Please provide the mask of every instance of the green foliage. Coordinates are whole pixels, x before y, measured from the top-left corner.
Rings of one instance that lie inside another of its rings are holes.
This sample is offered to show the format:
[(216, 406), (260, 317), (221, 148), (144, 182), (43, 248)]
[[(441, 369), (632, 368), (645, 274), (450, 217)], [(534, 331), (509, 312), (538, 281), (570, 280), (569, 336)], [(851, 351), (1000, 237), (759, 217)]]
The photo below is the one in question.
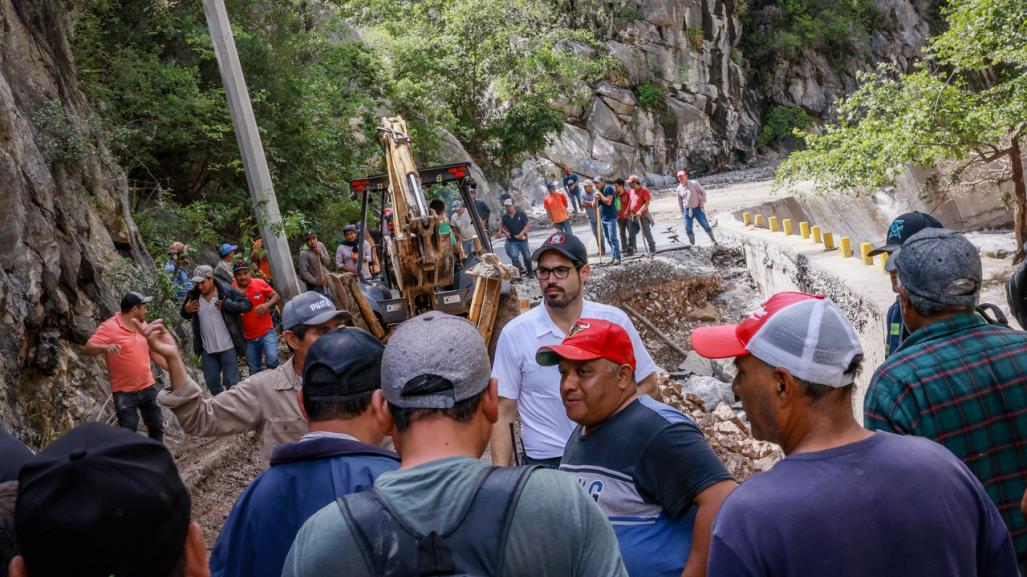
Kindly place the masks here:
[(465, 144), (474, 158), (489, 168), (508, 167), (526, 153), (539, 150), (562, 124), (563, 116), (548, 109), (547, 104), (559, 95), (571, 93), (577, 85), (600, 79), (608, 64), (604, 59), (586, 59), (565, 47), (572, 40), (587, 46), (593, 42), (591, 33), (554, 26), (558, 16), (551, 1), (543, 0), (429, 0), (413, 3), (397, 0), (352, 1), (342, 3), (354, 20), (371, 28), (374, 48), (383, 55), (386, 75), (394, 80), (393, 103), (414, 128), (428, 133), (428, 127), (445, 128)]
[(169, 326), (178, 324), (180, 303), (175, 294), (176, 288), (172, 282), (171, 276), (162, 270), (149, 269), (136, 265), (130, 260), (120, 257), (103, 271), (104, 282), (111, 289), (112, 293), (119, 296), (131, 291), (136, 291), (154, 298), (148, 305), (148, 319), (164, 319)]
[(704, 39), (704, 34), (701, 27), (686, 27), (685, 32), (688, 39), (693, 49), (698, 52), (702, 51)]
[(864, 193), (892, 184), (905, 164), (932, 165), (945, 159), (985, 163), (1000, 159), (1009, 152), (1009, 142), (1027, 130), (1027, 7), (1019, 0), (951, 0), (945, 12), (950, 29), (931, 41), (925, 62), (910, 74), (902, 75), (890, 66), (881, 66), (875, 74), (860, 75), (860, 88), (839, 105), (839, 123), (828, 127), (823, 135), (805, 134), (806, 150), (792, 154), (777, 170), (778, 185), (785, 186), (812, 179), (819, 190), (847, 190)]
[(766, 114), (756, 142), (758, 147), (762, 148), (774, 143), (785, 142), (792, 138), (795, 130), (804, 130), (810, 127), (813, 119), (801, 108), (775, 105)]
[(662, 85), (649, 82), (645, 82), (635, 87), (636, 96), (640, 105), (645, 108), (653, 110), (658, 109), (664, 106), (664, 89)]
[(889, 27), (873, 0), (748, 0), (737, 7), (743, 23), (741, 45), (758, 85), (762, 88), (770, 81), (776, 64), (798, 58), (803, 50), (808, 49), (821, 53), (835, 66), (839, 67), (853, 57), (865, 54), (871, 32)]
[(65, 110), (60, 101), (50, 100), (38, 107), (35, 111), (32, 118), (37, 130), (34, 140), (47, 162), (74, 162), (80, 160), (93, 152), (92, 134), (96, 127), (91, 125), (84, 129), (78, 126)]

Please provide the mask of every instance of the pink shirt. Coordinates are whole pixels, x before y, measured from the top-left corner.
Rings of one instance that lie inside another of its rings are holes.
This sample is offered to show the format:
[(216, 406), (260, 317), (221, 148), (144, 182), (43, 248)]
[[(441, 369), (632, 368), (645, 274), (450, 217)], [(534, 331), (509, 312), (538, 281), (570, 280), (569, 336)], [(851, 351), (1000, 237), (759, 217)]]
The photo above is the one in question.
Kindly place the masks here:
[[(150, 352), (146, 338), (140, 333), (128, 327), (121, 319), (121, 314), (117, 313), (109, 319), (103, 322), (89, 339), (89, 343), (97, 345), (117, 344), (121, 347), (118, 353), (105, 353), (104, 357), (108, 368), (112, 392), (133, 392), (147, 388), (155, 383), (151, 368)], [(141, 327), (145, 328), (147, 324), (143, 323)]]

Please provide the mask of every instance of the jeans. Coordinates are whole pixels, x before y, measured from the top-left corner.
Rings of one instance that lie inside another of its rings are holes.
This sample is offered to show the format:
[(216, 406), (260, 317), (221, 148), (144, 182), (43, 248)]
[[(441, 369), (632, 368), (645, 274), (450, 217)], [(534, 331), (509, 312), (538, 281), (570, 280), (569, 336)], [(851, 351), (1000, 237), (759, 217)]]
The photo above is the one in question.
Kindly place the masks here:
[(141, 414), (149, 436), (152, 439), (162, 442), (163, 434), (163, 421), (160, 407), (156, 403), (158, 388), (155, 384), (142, 390), (131, 392), (112, 392), (113, 401), (119, 427), (125, 428), (137, 433)]
[(622, 249), (630, 255), (634, 254), (635, 250), (634, 239), (629, 235), (630, 225), (630, 220), (617, 219), (617, 225), (619, 232), (619, 237)]
[(570, 191), (569, 195), (572, 203), (573, 209), (575, 212), (581, 209), (581, 195), (580, 188), (578, 188)]
[(464, 253), (465, 258), (471, 256), (474, 250), (474, 239), (465, 240), (461, 241), (461, 245)]
[(607, 221), (601, 221), (601, 223), (604, 239), (612, 248), (613, 260), (620, 260), (621, 258), (620, 244), (618, 241), (618, 233), (617, 229), (618, 225), (618, 221), (612, 220)]
[(234, 348), (222, 352), (211, 354), (204, 352), (201, 356), (202, 371), (208, 388), (212, 395), (216, 395), (233, 386), (239, 381), (238, 362), (238, 356)]
[(554, 224), (554, 228), (558, 231), (562, 232), (568, 236), (574, 236), (572, 229), (571, 221), (569, 219), (559, 223)]
[(631, 221), (629, 232), (629, 243), (633, 250), (636, 245), (637, 234), (641, 230), (648, 248), (648, 252), (652, 253), (655, 252), (655, 243), (651, 229), (651, 221), (648, 216), (639, 219), (638, 221)]
[[(512, 264), (522, 271), (527, 271), (528, 276), (532, 275), (531, 257), (527, 240), (507, 239), (505, 246), (506, 253), (510, 259)], [(523, 267), (518, 261), (518, 255), (520, 255), (523, 261)]]
[(709, 224), (703, 208), (699, 207), (694, 208), (686, 208), (684, 212), (685, 229), (686, 235), (693, 236), (693, 220), (698, 221), (699, 225), (709, 234), (711, 233), (711, 228)]
[(277, 367), (279, 362), (278, 353), (278, 342), (277, 335), (273, 327), (262, 336), (251, 340), (247, 340), (246, 349), (246, 362), (249, 367), (251, 375), (263, 370), (264, 361), (266, 361), (266, 368), (273, 369)]
[(526, 466), (529, 465), (537, 465), (547, 469), (559, 469), (561, 458), (557, 457), (544, 459), (536, 459), (529, 457), (525, 454), (522, 453), (521, 458), (521, 464)]

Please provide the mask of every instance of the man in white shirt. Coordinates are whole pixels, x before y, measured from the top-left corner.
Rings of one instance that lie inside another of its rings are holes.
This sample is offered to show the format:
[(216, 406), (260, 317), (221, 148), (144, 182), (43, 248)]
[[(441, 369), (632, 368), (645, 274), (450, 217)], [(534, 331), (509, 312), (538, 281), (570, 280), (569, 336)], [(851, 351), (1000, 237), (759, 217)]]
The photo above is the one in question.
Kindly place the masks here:
[(500, 399), (499, 418), (493, 429), (491, 440), (492, 463), (499, 466), (510, 466), (514, 450), (509, 426), (516, 417), (520, 418), (525, 463), (557, 467), (575, 425), (567, 416), (560, 395), (560, 373), (556, 366), (542, 367), (536, 362), (535, 355), (539, 348), (561, 343), (577, 320), (583, 317), (607, 320), (622, 326), (629, 334), (637, 362), (635, 376), (640, 394), (654, 394), (656, 389), (656, 366), (627, 315), (616, 307), (585, 300), (583, 290), (590, 273), (585, 246), (576, 237), (557, 232), (535, 251), (533, 258), (537, 263), (536, 276), (543, 293), (543, 302), (513, 320), (504, 327), (497, 344), (492, 374), (497, 380)]
[(717, 242), (713, 235), (712, 230), (705, 213), (704, 206), (707, 199), (707, 194), (703, 187), (695, 180), (689, 180), (687, 170), (680, 170), (677, 174), (679, 184), (676, 191), (678, 201), (685, 223), (686, 234), (691, 245), (695, 245), (695, 236), (693, 230), (693, 220), (697, 221), (716, 246)]
[(470, 256), (474, 251), (474, 241), (477, 237), (477, 231), (475, 227), (470, 213), (466, 208), (461, 201), (458, 200), (453, 203), (454, 212), (451, 217), (450, 222), (453, 227), (456, 231), (465, 257)]

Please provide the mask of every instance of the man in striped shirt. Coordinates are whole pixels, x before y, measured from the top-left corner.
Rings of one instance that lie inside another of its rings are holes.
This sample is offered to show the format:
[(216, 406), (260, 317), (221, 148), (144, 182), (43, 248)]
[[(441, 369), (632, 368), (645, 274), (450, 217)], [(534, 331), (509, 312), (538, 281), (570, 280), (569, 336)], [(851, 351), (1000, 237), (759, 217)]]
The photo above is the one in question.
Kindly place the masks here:
[(892, 258), (897, 272), (899, 296), (903, 319), (911, 334), (874, 374), (864, 402), (866, 428), (927, 437), (943, 445), (963, 461), (978, 478), (1003, 517), (1013, 539), (1021, 571), (1027, 571), (1027, 522), (1018, 507), (1027, 482), (1027, 334), (988, 322), (975, 311), (982, 281), (982, 266), (978, 250), (960, 234), (945, 229), (927, 228), (906, 240)]

